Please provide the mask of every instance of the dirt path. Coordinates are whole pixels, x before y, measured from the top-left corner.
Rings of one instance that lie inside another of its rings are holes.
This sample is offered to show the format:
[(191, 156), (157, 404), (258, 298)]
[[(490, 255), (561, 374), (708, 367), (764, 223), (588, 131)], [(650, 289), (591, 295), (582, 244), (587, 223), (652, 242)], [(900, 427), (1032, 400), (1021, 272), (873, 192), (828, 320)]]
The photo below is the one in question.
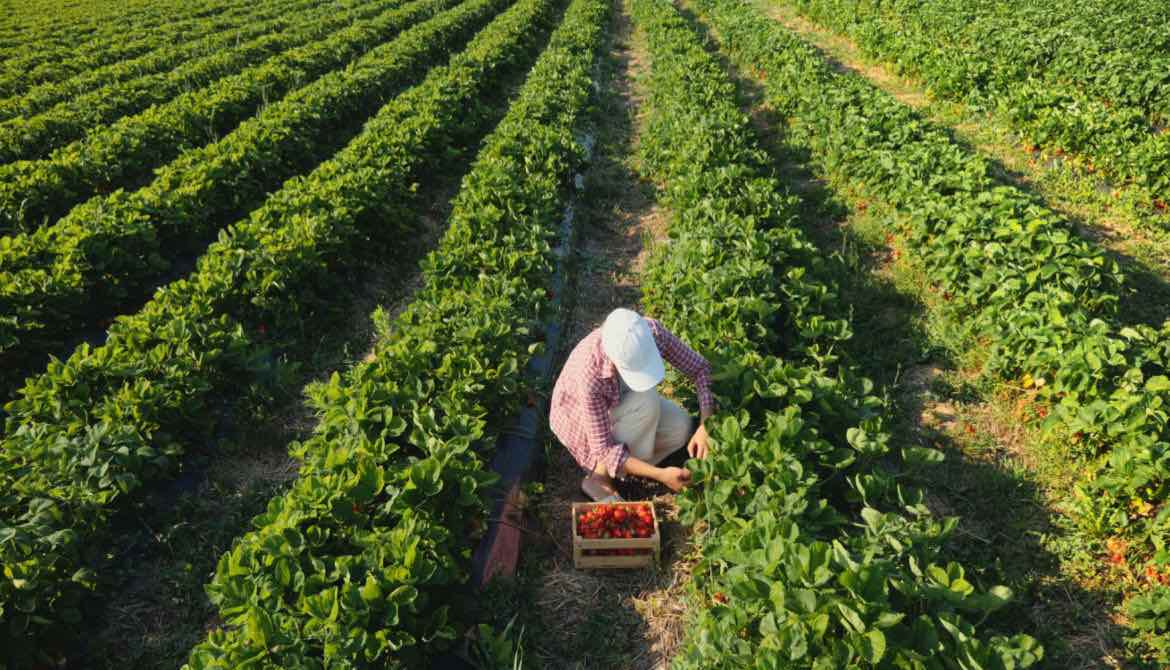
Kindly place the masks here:
[(1047, 206), (1075, 223), (1082, 236), (1103, 246), (1125, 269), (1134, 294), (1123, 300), (1122, 307), (1128, 319), (1160, 326), (1170, 304), (1170, 212), (1158, 212), (1149, 205), (1149, 195), (1135, 188), (1111, 185), (1094, 173), (1056, 156), (1049, 156), (1023, 142), (1005, 119), (993, 113), (977, 112), (960, 103), (931, 99), (923, 82), (898, 75), (891, 67), (868, 59), (854, 42), (799, 15), (795, 9), (780, 0), (758, 0), (760, 7), (773, 18), (822, 51), (837, 66), (865, 77), (871, 83), (922, 114), (934, 124), (950, 129), (958, 141), (991, 160), (1000, 177), (1040, 197)]
[[(662, 486), (637, 483), (619, 487), (628, 499), (653, 499), (660, 515), (665, 518), (663, 563), (658, 570), (580, 572), (573, 567), (569, 511), (571, 503), (586, 500), (579, 488), (583, 472), (551, 434), (546, 444), (547, 468), (542, 494), (536, 497), (535, 511), (545, 531), (541, 540), (526, 547), (520, 574), (505, 612), (521, 611), (526, 653), (536, 667), (641, 670), (665, 667), (679, 641), (686, 612), (681, 591), (689, 571), (689, 562), (679, 558), (687, 546), (685, 531), (677, 524), (673, 496)], [(653, 186), (638, 179), (636, 168), (640, 99), (636, 82), (646, 67), (644, 51), (631, 33), (629, 17), (617, 0), (607, 49), (602, 58), (596, 156), (588, 172), (586, 196), (573, 259), (574, 294), (563, 346), (553, 369), (559, 370), (570, 349), (617, 307), (640, 308), (639, 274), (655, 242), (665, 237), (666, 216), (656, 207)]]
[[(1095, 557), (1071, 551), (1057, 506), (1067, 494), (1071, 471), (1064, 456), (1044, 443), (1029, 426), (1030, 398), (1010, 390), (976, 388), (967, 361), (955, 357), (954, 324), (940, 322), (923, 302), (920, 278), (887, 236), (889, 221), (900, 216), (893, 204), (871, 200), (855, 190), (847, 177), (831, 178), (816, 171), (801, 148), (785, 144), (784, 122), (763, 102), (760, 82), (746, 77), (724, 60), (744, 95), (745, 105), (782, 180), (802, 199), (798, 221), (825, 253), (853, 315), (852, 357), (891, 399), (893, 443), (941, 448), (947, 456), (944, 464), (915, 474), (916, 482), (926, 490), (928, 504), (936, 514), (961, 518), (946, 554), (980, 573), (975, 578), (981, 585), (1006, 584), (1018, 595), (1018, 603), (984, 623), (990, 634), (1029, 631), (1046, 645), (1045, 667), (1067, 669), (1122, 667), (1121, 630), (1112, 611), (1119, 595), (1108, 585), (1094, 581)], [(908, 104), (924, 104), (925, 98), (886, 72), (839, 61), (840, 68), (880, 79), (890, 92)]]

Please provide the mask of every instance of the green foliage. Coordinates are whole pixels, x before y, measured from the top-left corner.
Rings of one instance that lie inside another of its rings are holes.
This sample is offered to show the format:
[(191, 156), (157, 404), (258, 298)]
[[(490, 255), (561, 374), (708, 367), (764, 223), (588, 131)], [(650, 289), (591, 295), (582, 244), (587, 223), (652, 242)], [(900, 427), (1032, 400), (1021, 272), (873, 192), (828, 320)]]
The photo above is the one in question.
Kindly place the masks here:
[[(138, 57), (121, 60), (67, 77), (38, 84), (21, 93), (0, 100), (0, 120), (6, 120), (19, 116), (30, 117), (47, 110), (60, 103), (109, 85), (136, 79), (165, 70), (172, 70), (189, 61), (203, 58), (209, 53), (248, 43), (266, 33), (284, 31), (296, 25), (297, 21), (320, 20), (321, 12), (313, 11), (314, 3), (310, 0), (299, 4), (265, 3), (256, 6), (250, 11), (229, 11), (216, 17), (186, 22), (191, 31), (183, 36), (187, 41), (181, 44), (170, 44), (168, 48), (159, 48), (163, 43), (159, 35), (152, 35), (144, 40), (155, 48)], [(80, 54), (72, 53), (69, 57), (69, 71), (74, 71), (73, 58), (82, 59)], [(207, 81), (189, 77), (189, 85), (201, 85)]]
[[(565, 187), (581, 153), (572, 133), (589, 99), (593, 59), (610, 4), (603, 0), (574, 0), (504, 120), (487, 141), (456, 198), (450, 226), (439, 247), (424, 263), (424, 286), (410, 307), (391, 324), (382, 321), (375, 358), (311, 390), (321, 420), (312, 437), (292, 450), (304, 464), (292, 492), (270, 503), (269, 510), (221, 561), (208, 591), (229, 625), (193, 650), (188, 668), (235, 668), (252, 659), (257, 667), (340, 668), (425, 667), (427, 658), (451, 644), (466, 624), (452, 619), (454, 590), (466, 579), (471, 549), (469, 529), (486, 511), (481, 492), (492, 480), (484, 460), (492, 443), (487, 427), (518, 410), (524, 400), (525, 366), (535, 352), (538, 323), (552, 316), (544, 291), (554, 267), (550, 243), (563, 212)], [(510, 667), (517, 657), (507, 630), (500, 637), (480, 631), (479, 661), (486, 667)], [(523, 0), (507, 20), (507, 31), (532, 31), (534, 17), (547, 15), (547, 3)]]
[(475, 641), (472, 651), (472, 663), (479, 670), (522, 670), (526, 667), (524, 659), (523, 642), (524, 629), (513, 631), (515, 617), (498, 633), (485, 623), (477, 626)]
[[(346, 68), (324, 75), (249, 119), (221, 140), (188, 152), (158, 172), (153, 182), (141, 190), (93, 198), (53, 225), (0, 240), (0, 309), (15, 320), (15, 328), (0, 323), (0, 331), (13, 343), (0, 351), (13, 365), (55, 351), (89, 323), (109, 316), (121, 305), (143, 294), (187, 254), (196, 254), (221, 225), (262, 201), (275, 186), (307, 170), (336, 147), (334, 132), (374, 113), (384, 101), (426, 72), (429, 65), (463, 45), (503, 4), (503, 0), (475, 0), (444, 13), (455, 0), (419, 0), (387, 13), (369, 25), (349, 28), (304, 50), (321, 61), (296, 71), (278, 68), (292, 83), (312, 70), (331, 67), (372, 48)], [(173, 131), (187, 132), (194, 127), (191, 115), (217, 114), (224, 98), (213, 94), (193, 109), (181, 103), (140, 124), (141, 135), (131, 130), (115, 141), (149, 149)], [(112, 164), (85, 154), (68, 163), (84, 173), (106, 170)], [(62, 181), (69, 181), (72, 168), (62, 167), (45, 171), (55, 184), (43, 195), (50, 199)], [(406, 28), (396, 39), (375, 48), (377, 42)], [(290, 52), (285, 61), (293, 63), (299, 56)], [(254, 95), (250, 84), (237, 90)], [(241, 113), (255, 110), (243, 104)]]
[(794, 4), (812, 18), (848, 33), (868, 55), (896, 62), (901, 70), (925, 79), (933, 94), (1003, 111), (1033, 145), (1083, 154), (1093, 166), (1146, 187), (1164, 203), (1170, 195), (1170, 137), (1157, 130), (1170, 122), (1170, 70), (1165, 27), (1170, 17), (1164, 3), (1149, 1), (1118, 4), (1099, 0), (1083, 3), (1036, 0), (1020, 3), (952, 2), (944, 0), (795, 0)]
[[(194, 82), (214, 80), (240, 71), (306, 43), (318, 40), (349, 22), (343, 18), (328, 14), (316, 20), (308, 20), (290, 32), (265, 35), (231, 49), (222, 50), (213, 56), (182, 65), (172, 70), (121, 83), (112, 83), (97, 90), (63, 102), (43, 112), (27, 117), (19, 117), (0, 123), (0, 162), (42, 158), (52, 150), (84, 138), (89, 130), (165, 102), (190, 89)], [(240, 118), (229, 113), (230, 106), (225, 105), (218, 110), (225, 118), (198, 128), (204, 138), (232, 125), (219, 125)], [(164, 147), (154, 147), (156, 155), (178, 155), (164, 153)], [(172, 151), (178, 152), (185, 145), (179, 144)], [(369, 9), (356, 11), (358, 18)]]
[[(974, 623), (1012, 600), (1007, 587), (976, 588), (960, 565), (936, 563), (937, 552), (956, 522), (931, 518), (919, 491), (903, 487), (886, 463), (894, 458), (871, 384), (838, 358), (834, 345), (852, 336), (832, 283), (825, 278), (816, 248), (792, 224), (794, 204), (771, 174), (726, 76), (689, 25), (666, 0), (635, 0), (632, 13), (647, 38), (651, 60), (648, 87), (649, 120), (643, 140), (649, 176), (664, 184), (663, 199), (673, 212), (669, 244), (658, 248), (647, 268), (644, 286), (647, 311), (664, 319), (713, 358), (722, 414), (712, 419), (713, 455), (692, 463), (695, 483), (679, 501), (682, 521), (699, 525), (701, 558), (693, 573), (697, 615), (675, 664), (679, 668), (985, 667), (1003, 669), (1033, 666), (1044, 652), (1029, 635), (980, 637)], [(740, 3), (703, 3), (729, 15), (745, 11)], [(935, 454), (915, 453), (915, 462), (935, 459)]]
[(1170, 509), (1164, 504), (1170, 489), (1170, 411), (1170, 322), (1160, 328), (1126, 325), (1116, 309), (1124, 278), (1098, 247), (1080, 238), (1071, 223), (1021, 190), (998, 181), (988, 160), (961, 147), (947, 133), (856, 76), (838, 73), (815, 51), (755, 9), (735, 9), (714, 0), (701, 0), (734, 62), (763, 76), (766, 100), (790, 118), (788, 140), (807, 149), (826, 172), (854, 177), (870, 193), (896, 205), (904, 216), (892, 230), (905, 244), (910, 262), (924, 277), (938, 306), (953, 320), (969, 326), (986, 355), (985, 374), (1030, 389), (1049, 414), (1043, 423), (1048, 438), (1066, 444), (1070, 458), (1080, 458), (1089, 474), (1073, 494), (1067, 510), (1085, 540), (1099, 544), (1111, 536), (1123, 535), (1130, 548), (1126, 559), (1137, 567), (1149, 560), (1162, 567), (1170, 562), (1164, 547), (1170, 534)]
[[(434, 68), (424, 81), (386, 105), (351, 144), (308, 176), (291, 180), (247, 219), (231, 226), (209, 247), (192, 276), (163, 288), (138, 314), (119, 318), (102, 348), (81, 347), (66, 361), (54, 362), (46, 374), (30, 380), (18, 399), (8, 404), (7, 434), (0, 448), (0, 481), (5, 485), (0, 504), (0, 649), (17, 659), (36, 650), (44, 638), (60, 637), (78, 615), (78, 599), (92, 584), (93, 549), (100, 548), (110, 517), (147, 483), (173, 472), (182, 453), (209, 431), (218, 393), (238, 393), (239, 386), (258, 385), (274, 371), (269, 346), (280, 337), (294, 339), (310, 325), (314, 307), (329, 300), (336, 287), (336, 271), (365, 245), (393, 248), (393, 237), (409, 233), (413, 180), (420, 170), (443, 159), (460, 135), (485, 123), (479, 115), (468, 114), (468, 105), (528, 63), (553, 17), (553, 3), (535, 0), (514, 6), (491, 23), (450, 64)], [(481, 434), (477, 412), (443, 416), (444, 404), (425, 390), (434, 382), (420, 380), (408, 389), (423, 396), (393, 412), (382, 403), (345, 405), (336, 421), (348, 431), (372, 425), (391, 438), (411, 416), (416, 426), (406, 437), (434, 454), (433, 459), (391, 476), (355, 459), (346, 466), (366, 468), (329, 481), (345, 489), (333, 495), (317, 489), (299, 504), (314, 515), (366, 497), (368, 488), (383, 477), (402, 490), (398, 505), (439, 487), (458, 492), (451, 514), (478, 502), (473, 493), (482, 482), (466, 462), (469, 444)], [(446, 297), (431, 309), (435, 320), (466, 312), (469, 304), (484, 300), (500, 309), (454, 333), (438, 320), (414, 332), (419, 339), (400, 344), (411, 356), (395, 374), (455, 374), (462, 363), (439, 356), (427, 342), (466, 335), (474, 341), (516, 345), (515, 350), (469, 350), (467, 364), (495, 379), (521, 369), (528, 342), (525, 327), (503, 317), (515, 295), (529, 293), (505, 282), (477, 282), (474, 275), (462, 278), (483, 293)], [(450, 568), (420, 559), (407, 573), (445, 575)], [(448, 513), (447, 508), (413, 522), (424, 533)], [(432, 444), (435, 426), (453, 426), (454, 434)], [(462, 464), (451, 474), (436, 467), (449, 461)], [(443, 629), (442, 612), (435, 612), (435, 630)], [(373, 437), (377, 447), (390, 449), (383, 437)], [(398, 645), (401, 640), (380, 640), (369, 644)], [(269, 632), (259, 617), (252, 629)], [(410, 583), (392, 573), (389, 582)], [(383, 608), (361, 615), (382, 616)], [(322, 536), (309, 534), (309, 546)]]
[(1170, 588), (1159, 586), (1137, 596), (1128, 603), (1126, 610), (1132, 622), (1132, 626), (1137, 632), (1135, 637), (1155, 653), (1161, 662), (1166, 662), (1170, 657)]
[[(40, 85), (51, 84), (126, 60), (144, 56), (163, 45), (172, 45), (177, 38), (198, 35), (202, 29), (219, 25), (235, 25), (261, 15), (251, 13), (264, 7), (237, 0), (196, 0), (165, 12), (140, 6), (117, 17), (104, 16), (98, 2), (80, 2), (70, 8), (76, 12), (71, 21), (65, 18), (65, 6), (53, 6), (56, 11), (38, 11), (31, 2), (10, 9), (30, 9), (33, 17), (27, 15), (0, 29), (0, 95), (15, 97)], [(3, 18), (15, 18), (12, 11)]]
[[(0, 230), (29, 231), (51, 224), (77, 204), (121, 186), (134, 186), (149, 178), (153, 169), (195, 148), (212, 143), (256, 113), (258, 109), (363, 55), (414, 22), (434, 13), (422, 11), (417, 2), (395, 12), (400, 0), (389, 0), (337, 15), (328, 15), (318, 24), (289, 32), (282, 48), (269, 59), (256, 58), (238, 63), (238, 73), (224, 72), (207, 86), (186, 85), (139, 114), (117, 115), (108, 119), (91, 119), (95, 124), (112, 121), (38, 160), (18, 160), (0, 167)], [(20, 123), (45, 127), (56, 124), (39, 115), (27, 120), (21, 118), (0, 125), (23, 137), (29, 132), (17, 127)], [(114, 100), (123, 99), (116, 92), (100, 89), (89, 95)], [(154, 92), (158, 87), (136, 80), (129, 82)], [(92, 108), (84, 98), (77, 104), (87, 110)], [(92, 218), (95, 204), (103, 202), (100, 198), (89, 203)], [(227, 58), (234, 50), (212, 58)], [(62, 245), (71, 238), (63, 235)]]
[(401, 0), (386, 0), (343, 13), (328, 13), (293, 30), (259, 38), (262, 52), (229, 50), (189, 63), (171, 72), (104, 87), (44, 112), (0, 123), (0, 139), (10, 135), (21, 146), (40, 138), (36, 155), (11, 155), (0, 168), (0, 231), (25, 232), (50, 225), (77, 204), (120, 187), (133, 187), (150, 178), (153, 169), (192, 149), (214, 142), (268, 104), (362, 55), (409, 25), (395, 9)]

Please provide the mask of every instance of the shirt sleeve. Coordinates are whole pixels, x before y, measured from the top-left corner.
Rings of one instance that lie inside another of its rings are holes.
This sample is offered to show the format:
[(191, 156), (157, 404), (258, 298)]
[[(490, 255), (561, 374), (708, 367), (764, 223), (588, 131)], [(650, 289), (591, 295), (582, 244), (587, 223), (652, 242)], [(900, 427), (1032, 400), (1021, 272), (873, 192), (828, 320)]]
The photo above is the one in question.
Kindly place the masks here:
[(660, 352), (665, 360), (689, 378), (695, 386), (702, 414), (710, 414), (714, 408), (714, 400), (710, 387), (711, 366), (707, 360), (692, 349), (655, 319), (647, 319)]
[(596, 454), (597, 461), (603, 464), (610, 477), (617, 478), (629, 455), (626, 445), (616, 442), (613, 437), (608, 406), (606, 404), (601, 388), (602, 380), (595, 380), (588, 385), (584, 406), (584, 422), (589, 454)]

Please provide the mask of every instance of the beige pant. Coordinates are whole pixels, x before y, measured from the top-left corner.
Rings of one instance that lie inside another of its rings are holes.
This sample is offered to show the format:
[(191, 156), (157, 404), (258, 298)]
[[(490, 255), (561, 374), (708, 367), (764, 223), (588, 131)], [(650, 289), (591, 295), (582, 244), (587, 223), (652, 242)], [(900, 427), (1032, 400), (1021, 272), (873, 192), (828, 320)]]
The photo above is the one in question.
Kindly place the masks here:
[(627, 391), (618, 406), (611, 411), (614, 439), (628, 446), (631, 456), (655, 465), (672, 453), (686, 445), (692, 433), (692, 418), (684, 409), (674, 402), (660, 396), (654, 388), (643, 392)]

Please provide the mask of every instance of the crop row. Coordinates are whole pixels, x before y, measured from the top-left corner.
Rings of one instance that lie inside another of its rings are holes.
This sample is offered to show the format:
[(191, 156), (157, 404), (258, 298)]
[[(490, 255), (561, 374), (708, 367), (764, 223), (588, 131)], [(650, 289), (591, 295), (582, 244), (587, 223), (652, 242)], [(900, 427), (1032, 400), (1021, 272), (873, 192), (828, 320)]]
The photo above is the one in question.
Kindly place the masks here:
[[(738, 107), (736, 91), (718, 61), (704, 50), (699, 36), (668, 0), (634, 0), (632, 14), (646, 37), (650, 59), (643, 153), (650, 178), (665, 184), (662, 200), (672, 213), (669, 243), (652, 254), (644, 280), (645, 305), (706, 351), (719, 372), (715, 389), (722, 411), (712, 419), (713, 453), (704, 461), (694, 462), (694, 484), (680, 500), (683, 523), (703, 522), (696, 536), (702, 555), (692, 574), (697, 605), (675, 668), (742, 668), (941, 667), (960, 658), (967, 667), (1020, 668), (1036, 662), (1043, 652), (1032, 638), (979, 635), (973, 622), (1012, 598), (1004, 586), (981, 591), (968, 581), (961, 565), (935, 563), (938, 550), (955, 522), (932, 519), (920, 492), (899, 485), (889, 462), (894, 458), (872, 386), (834, 353), (852, 333), (816, 248), (793, 225), (794, 198), (785, 196), (754, 136), (750, 120)], [(903, 450), (907, 461), (937, 460), (935, 450)]]
[(342, 288), (341, 272), (354, 269), (354, 257), (389, 253), (414, 222), (415, 180), (481, 131), (486, 122), (481, 96), (498, 90), (507, 76), (526, 67), (556, 9), (551, 2), (537, 0), (517, 5), (490, 24), (447, 66), (436, 67), (423, 82), (389, 102), (342, 151), (306, 176), (291, 179), (248, 218), (230, 226), (200, 259), (195, 273), (164, 288), (139, 313), (116, 320), (103, 347), (80, 346), (67, 360), (52, 363), (46, 374), (29, 380), (18, 399), (8, 403), (7, 435), (0, 445), (0, 482), (7, 494), (0, 501), (0, 556), (4, 569), (0, 584), (0, 649), (27, 652), (59, 625), (77, 621), (83, 590), (97, 579), (89, 552), (103, 542), (112, 514), (147, 483), (172, 473), (186, 449), (207, 434), (220, 394), (239, 398), (242, 389), (261, 387), (275, 373), (271, 347), (294, 343), (308, 331), (317, 308), (328, 304)]
[[(848, 33), (869, 56), (891, 60), (928, 83), (933, 94), (1000, 109), (1032, 145), (1083, 155), (1091, 166), (1149, 189), (1160, 208), (1170, 199), (1170, 133), (1158, 131), (1170, 122), (1170, 56), (1132, 54), (1102, 43), (1096, 49), (1063, 31), (1050, 30), (1043, 25), (1018, 24), (998, 15), (973, 23), (947, 10), (957, 4), (940, 1), (894, 3), (897, 9), (870, 10), (862, 0), (793, 0), (800, 10), (818, 21)], [(1048, 38), (1036, 40), (1037, 33)]]
[[(269, 34), (181, 65), (175, 69), (119, 83), (113, 83), (58, 104), (46, 111), (27, 118), (20, 117), (0, 122), (0, 163), (43, 158), (57, 149), (77, 140), (87, 140), (92, 128), (104, 134), (108, 129), (98, 127), (146, 110), (148, 114), (157, 111), (151, 105), (161, 105), (180, 96), (202, 93), (205, 98), (209, 91), (221, 89), (220, 83), (230, 84), (265, 67), (286, 63), (288, 52), (304, 45), (314, 45), (355, 20), (374, 16), (387, 3), (382, 2), (371, 5), (360, 5), (348, 11), (337, 12), (335, 8), (312, 9), (289, 30)], [(226, 100), (220, 102), (218, 110), (225, 120), (215, 119), (196, 127), (201, 137), (212, 136), (239, 121), (239, 111)], [(260, 89), (253, 93), (253, 97), (279, 96), (283, 89), (277, 85), (270, 90)], [(210, 83), (206, 90), (191, 91)], [(69, 154), (71, 146), (59, 153)]]
[[(1138, 55), (1152, 55), (1165, 54), (1170, 45), (1170, 36), (1164, 28), (1170, 21), (1170, 7), (1159, 0), (1136, 0), (1122, 4), (1104, 0), (1091, 0), (1087, 2), (1076, 0), (1064, 0), (1057, 4), (1063, 19), (1060, 24), (1067, 36), (1088, 35), (1098, 44)], [(1035, 8), (1029, 12), (1032, 26), (1043, 26), (1052, 21), (1053, 13), (1048, 7), (1051, 0), (1034, 0)]]
[(453, 204), (450, 229), (424, 264), (423, 287), (410, 307), (391, 324), (383, 320), (375, 358), (314, 389), (311, 395), (321, 420), (311, 439), (292, 448), (303, 464), (292, 491), (271, 502), (268, 509), (222, 559), (208, 591), (229, 627), (215, 632), (192, 652), (188, 670), (232, 669), (266, 649), (278, 649), (260, 667), (321, 668), (323, 659), (353, 667), (426, 667), (425, 659), (457, 639), (464, 625), (454, 595), (467, 578), (471, 528), (483, 522), (485, 487), (494, 480), (485, 463), (499, 420), (517, 411), (525, 394), (527, 364), (538, 345), (540, 321), (554, 316), (545, 294), (553, 264), (550, 242), (561, 219), (570, 171), (581, 155), (573, 134), (590, 94), (591, 67), (610, 3), (605, 0), (574, 0), (505, 119), (488, 139)]
[[(196, 30), (185, 31), (184, 42), (156, 49), (143, 56), (84, 71), (73, 77), (67, 77), (35, 86), (19, 94), (0, 100), (0, 120), (7, 120), (18, 116), (31, 117), (65, 101), (104, 87), (175, 68), (197, 58), (202, 58), (272, 32), (286, 30), (301, 21), (310, 20), (321, 14), (304, 12), (319, 4), (319, 0), (303, 0), (292, 4), (270, 2), (251, 6), (240, 12), (241, 16), (224, 17), (199, 23)], [(189, 80), (189, 87), (203, 86), (203, 80)]]
[(6, 13), (0, 26), (0, 48), (23, 45), (27, 39), (46, 39), (79, 43), (103, 32), (114, 32), (125, 27), (148, 28), (169, 21), (215, 15), (232, 4), (223, 0), (196, 0), (177, 8), (160, 0), (127, 0), (112, 12), (110, 6), (97, 0), (82, 0), (67, 6), (54, 3), (55, 12), (44, 11), (44, 2), (31, 0), (14, 9), (23, 10)]
[[(911, 58), (907, 65), (930, 72), (932, 81), (939, 80), (941, 88), (931, 89), (951, 97), (1002, 90), (1028, 79), (1068, 86), (1118, 106), (1139, 108), (1154, 121), (1169, 112), (1170, 61), (1155, 48), (1151, 51), (1117, 48), (1118, 31), (1136, 36), (1142, 27), (1138, 17), (1112, 2), (1094, 8), (1049, 2), (983, 6), (979, 3), (911, 2), (904, 0), (882, 3), (848, 0), (796, 0), (800, 8), (840, 27), (849, 26), (872, 48), (894, 49), (900, 56)], [(1101, 36), (1092, 34), (1104, 30), (1104, 16), (1115, 17), (1114, 29)], [(931, 50), (913, 49), (928, 34), (934, 37)], [(1163, 23), (1156, 39), (1166, 40)], [(945, 51), (952, 58), (944, 63), (940, 57)]]
[[(212, 0), (194, 4), (204, 9), (184, 17), (173, 11), (168, 14), (158, 14), (156, 20), (141, 28), (129, 28), (119, 22), (113, 22), (101, 32), (102, 37), (83, 41), (71, 36), (58, 39), (30, 38), (10, 50), (0, 69), (0, 94), (6, 97), (19, 94), (35, 85), (56, 81), (107, 65), (146, 54), (155, 49), (173, 44), (177, 40), (199, 31), (203, 26), (213, 24), (223, 17), (248, 13), (253, 5), (243, 2), (225, 2), (221, 0)], [(127, 35), (142, 35), (127, 39)]]
[[(187, 93), (136, 116), (126, 117), (109, 126), (92, 131), (86, 138), (57, 150), (47, 160), (21, 161), (0, 167), (0, 230), (31, 230), (56, 221), (74, 206), (97, 193), (107, 193), (115, 187), (132, 187), (151, 176), (151, 171), (185, 151), (216, 140), (253, 115), (259, 107), (281, 98), (328, 72), (341, 67), (397, 33), (401, 26), (400, 18), (394, 11), (402, 0), (382, 0), (354, 10), (364, 16), (372, 15), (376, 18), (360, 21), (316, 41), (306, 35), (308, 43), (203, 88)], [(316, 29), (345, 26), (344, 19), (323, 21)], [(9, 271), (22, 265), (2, 264)]]
[(828, 174), (846, 175), (870, 194), (897, 205), (903, 213), (894, 231), (933, 292), (937, 309), (953, 323), (961, 323), (986, 352), (985, 375), (1009, 381), (1034, 395), (1048, 438), (1066, 446), (1070, 456), (1082, 458), (1089, 473), (1071, 497), (1068, 509), (1089, 549), (1103, 552), (1108, 537), (1119, 536), (1130, 545), (1126, 561), (1147, 580), (1148, 593), (1137, 598), (1130, 609), (1131, 620), (1167, 660), (1170, 654), (1169, 600), (1160, 575), (1169, 571), (1170, 559), (1161, 549), (1170, 538), (1170, 480), (1167, 476), (1170, 454), (1170, 323), (1159, 328), (1122, 323), (1116, 309), (1124, 278), (1098, 248), (1078, 237), (1072, 224), (1020, 190), (997, 181), (987, 160), (962, 148), (946, 133), (856, 76), (837, 73), (816, 51), (753, 9), (731, 10), (710, 0), (711, 15), (734, 62), (763, 78), (767, 102), (790, 119), (788, 138), (806, 149)]
[[(52, 226), (0, 241), (0, 302), (5, 314), (15, 317), (12, 325), (0, 324), (0, 333), (9, 338), (0, 348), (11, 369), (19, 370), (62, 346), (74, 334), (107, 317), (130, 298), (141, 296), (185, 257), (195, 253), (222, 224), (255, 205), (284, 180), (312, 167), (344, 140), (357, 121), (370, 115), (405, 83), (463, 42), (489, 18), (492, 5), (475, 2), (430, 20), (455, 0), (418, 0), (385, 15), (378, 23), (378, 40), (421, 21), (425, 21), (354, 61), (351, 66), (328, 74), (265, 109), (218, 142), (188, 152), (157, 173), (156, 180), (141, 190), (92, 199)], [(340, 34), (321, 48), (323, 53), (341, 54), (350, 35)], [(372, 42), (367, 30), (359, 34)]]
[(1164, 54), (1170, 46), (1170, 38), (1165, 29), (1170, 17), (1167, 5), (1159, 0), (1138, 0), (1121, 4), (1107, 0), (1030, 0), (1013, 6), (999, 5), (994, 8), (999, 15), (1014, 17), (1015, 21), (1031, 27), (1034, 35), (1042, 31), (1041, 38), (1052, 42), (1049, 47), (1053, 59), (1058, 61), (1067, 51), (1067, 45), (1057, 43), (1057, 38), (1048, 34), (1058, 31), (1065, 40), (1078, 43), (1091, 53), (1115, 51), (1141, 56)]
[[(82, 49), (80, 53), (59, 56), (52, 45), (37, 43), (37, 49), (6, 61), (0, 72), (0, 94), (5, 96), (0, 102), (0, 119), (8, 119), (18, 115), (29, 116), (63, 100), (103, 85), (172, 68), (190, 57), (182, 54), (207, 54), (210, 47), (201, 40), (233, 30), (246, 30), (252, 28), (252, 23), (264, 20), (273, 15), (271, 3), (253, 4), (232, 8), (217, 16), (176, 22), (167, 25), (165, 34), (150, 37), (151, 48), (135, 49), (121, 57), (111, 57), (109, 53), (138, 43), (124, 34), (113, 44), (70, 45), (65, 51)], [(318, 5), (320, 0), (310, 0), (302, 5)], [(182, 43), (176, 43), (176, 34), (183, 37)], [(78, 82), (89, 83), (87, 88), (79, 87)], [(262, 34), (254, 31), (247, 39)]]
[[(1120, 4), (1106, 0), (1026, 0), (1009, 4), (987, 0), (966, 0), (949, 6), (939, 3), (896, 6), (920, 17), (923, 22), (937, 21), (940, 29), (948, 27), (956, 30), (939, 34), (939, 39), (971, 44), (958, 38), (963, 35), (977, 35), (988, 40), (988, 50), (999, 51), (1008, 45), (1008, 36), (1017, 38), (1031, 30), (1028, 42), (1015, 48), (1038, 73), (1049, 68), (1065, 68), (1085, 58), (1077, 49), (1092, 55), (1114, 52), (1137, 56), (1156, 55), (1170, 44), (1164, 28), (1170, 15), (1165, 4), (1156, 0), (1142, 0)], [(894, 2), (882, 2), (888, 10), (895, 7)], [(1008, 34), (996, 33), (995, 27), (1004, 27)]]

